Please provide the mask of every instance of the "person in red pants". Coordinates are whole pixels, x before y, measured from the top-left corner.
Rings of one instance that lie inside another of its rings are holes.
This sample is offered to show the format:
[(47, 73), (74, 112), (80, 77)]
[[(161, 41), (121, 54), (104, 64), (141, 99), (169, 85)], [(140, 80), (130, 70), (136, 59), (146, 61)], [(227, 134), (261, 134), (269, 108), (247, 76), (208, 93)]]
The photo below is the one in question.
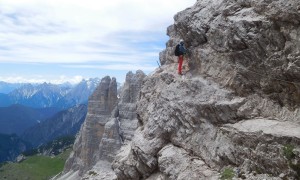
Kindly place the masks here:
[(178, 74), (181, 75), (182, 75), (182, 71), (183, 57), (186, 53), (186, 49), (184, 45), (184, 41), (181, 39), (178, 45), (176, 46), (175, 51), (175, 56), (178, 56)]

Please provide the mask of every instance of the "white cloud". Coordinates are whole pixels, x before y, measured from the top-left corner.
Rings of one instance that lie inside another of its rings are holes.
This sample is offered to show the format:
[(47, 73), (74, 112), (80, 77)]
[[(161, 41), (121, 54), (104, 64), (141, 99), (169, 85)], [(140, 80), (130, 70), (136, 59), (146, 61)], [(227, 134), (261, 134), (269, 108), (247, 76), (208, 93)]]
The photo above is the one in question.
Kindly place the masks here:
[(60, 79), (53, 79), (48, 82), (50, 82), (54, 84), (63, 84), (64, 82), (68, 82), (72, 84), (76, 84), (80, 82), (84, 79), (83, 77), (79, 75), (71, 77), (70, 77), (63, 75), (58, 78)]
[(154, 71), (158, 66), (154, 66), (150, 64), (146, 64), (142, 65), (138, 64), (131, 64), (125, 63), (123, 64), (115, 64), (97, 65), (65, 65), (65, 67), (70, 68), (87, 69), (93, 69), (106, 70), (110, 70), (127, 71), (131, 71), (140, 70), (148, 72), (150, 71)]
[(55, 84), (64, 84), (62, 83), (68, 82), (72, 84), (76, 84), (83, 80), (84, 79), (83, 77), (79, 75), (70, 77), (68, 76), (62, 75), (60, 76), (56, 79), (52, 77), (46, 77), (42, 75), (35, 75), (35, 77), (33, 78), (24, 77), (20, 76), (8, 76), (2, 77), (0, 76), (1, 81), (12, 83), (43, 83), (45, 82)]
[[(0, 62), (28, 62), (51, 63), (77, 63), (100, 62), (125, 62), (129, 61), (139, 66), (152, 59), (155, 62), (161, 47), (156, 44), (160, 43), (167, 26), (173, 23), (172, 18), (175, 13), (193, 4), (196, 0), (142, 0), (111, 0), (107, 1), (91, 0), (20, 0), (16, 1), (8, 0), (0, 0)], [(117, 65), (108, 65), (107, 68), (115, 67)]]

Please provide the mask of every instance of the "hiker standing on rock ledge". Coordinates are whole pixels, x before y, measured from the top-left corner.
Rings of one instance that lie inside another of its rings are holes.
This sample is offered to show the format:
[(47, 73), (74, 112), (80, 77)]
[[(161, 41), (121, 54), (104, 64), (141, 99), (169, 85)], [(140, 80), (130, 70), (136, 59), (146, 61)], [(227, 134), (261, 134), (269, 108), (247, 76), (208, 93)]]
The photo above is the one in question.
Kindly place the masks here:
[(182, 75), (182, 71), (183, 57), (186, 53), (186, 49), (184, 45), (184, 41), (181, 39), (178, 45), (176, 46), (175, 51), (175, 56), (178, 56), (178, 74), (181, 75)]

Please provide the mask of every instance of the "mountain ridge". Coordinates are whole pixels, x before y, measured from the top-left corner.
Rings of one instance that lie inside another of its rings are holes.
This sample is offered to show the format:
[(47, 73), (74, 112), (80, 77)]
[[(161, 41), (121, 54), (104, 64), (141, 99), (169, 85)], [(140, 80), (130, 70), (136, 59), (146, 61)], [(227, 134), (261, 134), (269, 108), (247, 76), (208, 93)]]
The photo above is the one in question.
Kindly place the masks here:
[(66, 110), (61, 111), (43, 121), (43, 122), (37, 124), (27, 129), (21, 134), (21, 138), (29, 142), (35, 147), (41, 145), (61, 136), (75, 136), (78, 132), (85, 118), (87, 111), (87, 106), (83, 104), (82, 105), (78, 105)]
[(1, 113), (0, 120), (0, 133), (7, 134), (13, 134), (15, 133), (19, 135), (26, 129), (50, 117), (59, 111), (59, 109), (53, 108), (33, 108), (24, 106), (22, 105), (17, 104), (7, 107), (0, 107), (0, 115)]
[(79, 83), (74, 86), (69, 84), (64, 84), (58, 85), (49, 83), (35, 84), (24, 84), (24, 85), (14, 89), (14, 90), (7, 94), (1, 94), (0, 99), (0, 103), (3, 107), (8, 106), (14, 104), (21, 104), (27, 106), (36, 108), (53, 107), (64, 109), (71, 107), (77, 104), (87, 103), (88, 97), (94, 90), (99, 82), (99, 78), (91, 78), (87, 80), (83, 80)]
[(7, 94), (14, 90), (14, 89), (18, 89), (17, 88), (22, 86), (28, 83), (12, 83), (1, 81), (0, 82), (0, 93)]

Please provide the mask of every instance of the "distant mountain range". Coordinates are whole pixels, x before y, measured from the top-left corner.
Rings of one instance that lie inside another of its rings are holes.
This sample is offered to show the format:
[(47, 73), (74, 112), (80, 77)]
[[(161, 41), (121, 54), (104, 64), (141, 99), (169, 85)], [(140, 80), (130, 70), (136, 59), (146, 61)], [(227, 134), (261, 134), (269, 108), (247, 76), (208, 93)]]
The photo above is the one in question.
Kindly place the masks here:
[(69, 109), (58, 112), (56, 108), (48, 108), (36, 109), (19, 105), (13, 105), (9, 107), (4, 107), (0, 108), (0, 163), (4, 161), (14, 161), (19, 154), (32, 148), (41, 148), (38, 146), (44, 145), (53, 140), (59, 137), (75, 137), (84, 121), (87, 111), (87, 105), (83, 104), (81, 105), (77, 105)]
[[(15, 104), (20, 104), (26, 106), (35, 108), (39, 108), (54, 107), (62, 109), (66, 109), (73, 106), (77, 104), (86, 104), (89, 96), (95, 89), (99, 83), (100, 80), (97, 78), (92, 78), (88, 80), (83, 80), (78, 84), (73, 86), (67, 83), (59, 85), (47, 83), (39, 84), (24, 84), (21, 86), (18, 84), (12, 84), (0, 82), (0, 86), (3, 91), (0, 91), (0, 107), (6, 107)], [(5, 92), (10, 92), (6, 94)]]
[(65, 136), (75, 136), (76, 134), (79, 130), (85, 118), (87, 111), (87, 105), (78, 105), (76, 106), (71, 108), (67, 110), (62, 111), (56, 114), (50, 118), (44, 121), (33, 126), (25, 131), (21, 136), (22, 139), (27, 141), (29, 142), (35, 147), (48, 142), (58, 137)]
[(0, 82), (0, 163), (3, 161), (13, 161), (21, 152), (26, 151), (39, 146), (44, 145), (58, 137), (67, 136), (74, 137), (79, 130), (85, 118), (87, 111), (87, 102), (89, 97), (97, 87), (100, 81), (97, 77), (89, 80), (83, 80), (79, 83), (75, 85), (67, 83), (59, 85), (47, 83), (39, 84), (13, 84), (2, 82)]
[(16, 89), (21, 87), (22, 86), (26, 85), (27, 84), (29, 83), (9, 83), (1, 81), (0, 82), (0, 93), (7, 94)]
[(23, 133), (25, 129), (26, 129), (48, 118), (49, 118), (59, 111), (61, 109), (55, 108), (41, 108), (37, 109), (20, 105), (12, 105), (8, 107), (0, 107), (0, 133), (7, 134), (15, 134), (19, 135)]

